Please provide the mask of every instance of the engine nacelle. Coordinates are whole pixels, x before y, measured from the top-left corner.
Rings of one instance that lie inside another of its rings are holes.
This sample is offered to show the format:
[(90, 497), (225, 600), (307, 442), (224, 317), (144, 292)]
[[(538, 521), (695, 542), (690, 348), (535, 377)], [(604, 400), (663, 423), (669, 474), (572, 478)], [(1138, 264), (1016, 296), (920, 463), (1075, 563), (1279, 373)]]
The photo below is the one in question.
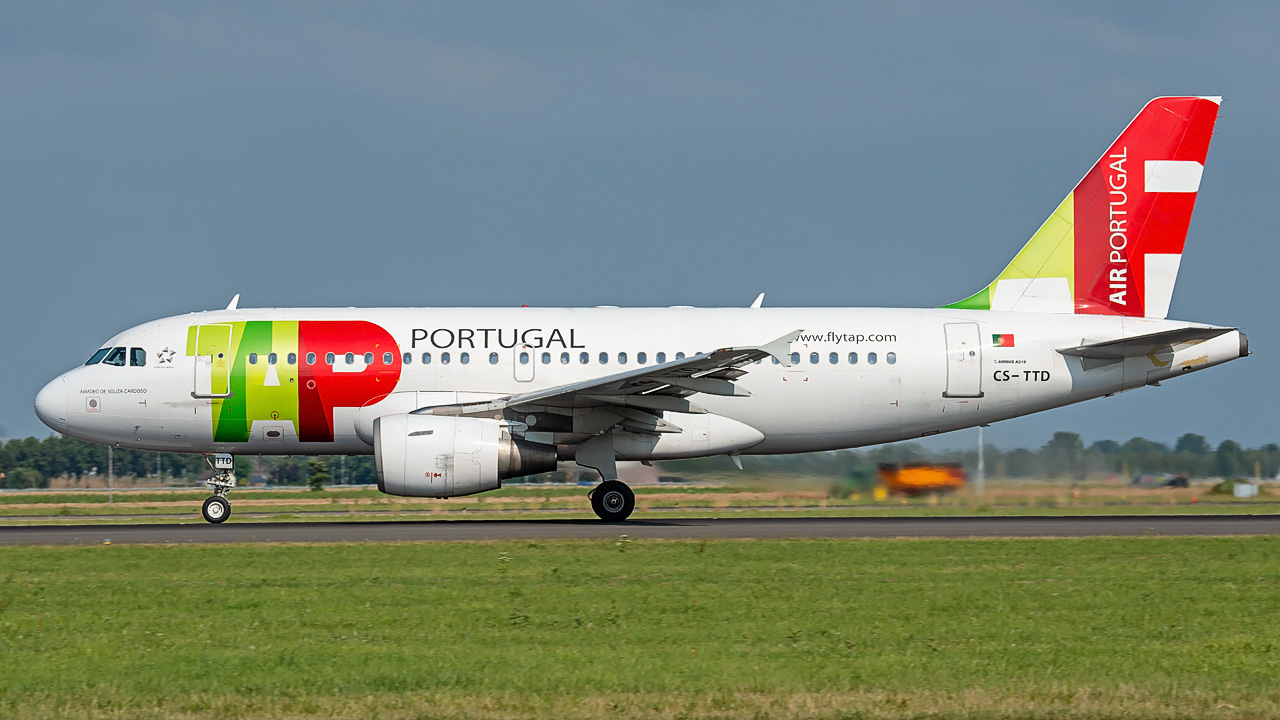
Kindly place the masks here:
[(499, 488), (503, 479), (553, 471), (557, 465), (555, 447), (514, 439), (504, 431), (499, 421), (490, 419), (404, 414), (382, 416), (374, 421), (373, 428), (378, 485), (379, 490), (388, 494), (413, 497), (449, 497), (467, 495)]

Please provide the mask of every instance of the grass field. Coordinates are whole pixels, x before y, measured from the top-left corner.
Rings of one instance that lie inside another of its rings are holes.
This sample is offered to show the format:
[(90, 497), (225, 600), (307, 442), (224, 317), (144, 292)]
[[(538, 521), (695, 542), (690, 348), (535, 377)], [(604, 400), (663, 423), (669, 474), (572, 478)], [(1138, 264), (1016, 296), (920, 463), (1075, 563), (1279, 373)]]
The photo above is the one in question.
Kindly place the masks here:
[(633, 717), (1002, 718), (1264, 718), (1280, 716), (1280, 538), (640, 542), (621, 537), (606, 541), (186, 547), (104, 546), (61, 548), (0, 547), (0, 716), (7, 718)]
[[(826, 489), (814, 488), (815, 480), (801, 478), (792, 487), (637, 485), (637, 517), (667, 517), (692, 514), (774, 515), (815, 514), (838, 516), (1101, 514), (1280, 513), (1280, 497), (1267, 493), (1247, 500), (1209, 493), (1212, 482), (1185, 489), (1149, 489), (1103, 484), (1072, 486), (1050, 483), (1025, 483), (991, 487), (982, 499), (967, 490), (951, 495), (906, 499), (894, 497), (878, 499), (871, 493), (831, 495)], [(589, 488), (569, 485), (510, 486), (490, 493), (444, 500), (387, 496), (372, 488), (335, 487), (325, 491), (240, 489), (232, 493), (233, 511), (231, 522), (284, 520), (385, 519), (389, 516), (430, 517), (533, 517), (594, 518), (586, 495)], [(106, 491), (24, 492), (0, 493), (0, 524), (39, 522), (198, 521), (200, 505), (210, 492), (205, 489), (161, 491), (145, 490), (116, 492), (110, 505)]]

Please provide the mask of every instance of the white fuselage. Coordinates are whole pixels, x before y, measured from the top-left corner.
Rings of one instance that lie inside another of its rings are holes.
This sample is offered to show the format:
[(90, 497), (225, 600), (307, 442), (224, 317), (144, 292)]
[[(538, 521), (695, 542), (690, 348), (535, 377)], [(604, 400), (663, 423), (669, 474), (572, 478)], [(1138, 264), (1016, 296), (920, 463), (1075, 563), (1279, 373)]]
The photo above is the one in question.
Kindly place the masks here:
[[(1244, 336), (1236, 331), (1164, 353), (1091, 367), (1058, 352), (1062, 348), (1202, 325), (1140, 318), (930, 309), (748, 308), (694, 309), (389, 308), (385, 309), (246, 309), (196, 313), (154, 321), (122, 332), (104, 346), (144, 350), (143, 365), (90, 364), (64, 373), (41, 391), (36, 408), (44, 422), (64, 434), (115, 446), (160, 451), (250, 454), (366, 454), (374, 451), (367, 427), (377, 416), (564, 385), (688, 355), (724, 347), (762, 344), (795, 330), (804, 332), (791, 348), (798, 361), (789, 367), (768, 359), (751, 365), (736, 384), (751, 394), (742, 398), (700, 394), (691, 397), (711, 414), (754, 428), (764, 438), (739, 451), (745, 454), (791, 453), (848, 448), (920, 437), (1001, 420), (1135, 388), (1241, 357)], [(341, 325), (359, 320), (385, 331), (391, 341), (331, 334), (311, 342), (313, 362), (327, 373), (321, 393), (328, 434), (300, 430), (298, 393), (308, 384), (307, 354), (297, 344), (298, 323)], [(234, 350), (244, 323), (276, 328), (274, 366), (261, 351), (252, 365)], [(220, 370), (218, 356), (200, 357), (203, 328), (230, 326), (229, 364)], [(706, 440), (648, 453), (650, 458), (686, 457), (723, 452), (712, 423)], [(226, 381), (232, 397), (214, 397)], [(393, 353), (398, 379), (384, 361)], [(293, 328), (292, 346), (282, 329)], [(356, 382), (366, 389), (350, 395)]]

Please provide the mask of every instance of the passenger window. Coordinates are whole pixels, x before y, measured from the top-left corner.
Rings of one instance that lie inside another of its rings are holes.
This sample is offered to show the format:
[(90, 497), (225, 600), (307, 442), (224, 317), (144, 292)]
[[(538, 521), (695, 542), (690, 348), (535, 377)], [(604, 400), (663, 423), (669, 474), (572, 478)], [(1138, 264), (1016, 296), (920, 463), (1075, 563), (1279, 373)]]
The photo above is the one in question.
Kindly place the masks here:
[(114, 347), (102, 362), (105, 364), (115, 366), (125, 366), (126, 356), (125, 348), (121, 347)]
[(374, 358), (373, 353), (369, 352), (366, 352), (363, 357), (364, 363), (367, 366), (373, 364)]
[(306, 359), (306, 364), (310, 365), (314, 365), (316, 361), (316, 356), (313, 352), (307, 354)]
[(811, 364), (819, 364), (819, 353), (815, 352), (811, 352), (809, 360)]
[(86, 360), (85, 366), (97, 364), (102, 361), (105, 356), (111, 351), (111, 348), (102, 348), (93, 354), (90, 359)]
[(666, 356), (665, 352), (660, 352), (656, 354), (656, 361), (658, 364), (662, 364), (666, 362)]
[(491, 352), (489, 356), (489, 363), (492, 365), (496, 365), (499, 361), (499, 357), (497, 352)]
[(297, 357), (296, 353), (289, 353), (287, 356), (287, 364), (291, 365), (295, 365), (297, 362)]
[(402, 356), (402, 364), (407, 365), (411, 364), (413, 359), (412, 353), (405, 352)]
[(440, 363), (446, 365), (450, 363), (450, 352), (442, 352), (440, 358)]
[(248, 360), (251, 365), (257, 365), (258, 357), (257, 353), (249, 353)]
[(383, 365), (392, 365), (394, 362), (394, 355), (390, 352), (385, 352), (383, 355)]
[(599, 360), (600, 364), (605, 365), (608, 363), (608, 354), (602, 351), (599, 355)]
[(589, 355), (585, 352), (581, 352), (579, 358), (579, 362), (584, 365), (589, 363)]
[(141, 367), (146, 365), (146, 351), (142, 348), (130, 348), (130, 366)]
[(273, 365), (277, 364), (278, 357), (276, 353), (270, 353), (268, 356), (268, 364)]
[(568, 352), (562, 352), (560, 358), (561, 364), (568, 364), (570, 361), (570, 357)]
[(896, 364), (896, 352), (890, 352), (886, 354), (886, 362), (889, 364)]
[(542, 352), (541, 358), (542, 364), (549, 364), (551, 360), (550, 353), (546, 352)]
[(355, 360), (355, 353), (347, 352), (344, 357), (345, 363), (349, 365), (354, 364)]
[(778, 365), (780, 364), (780, 360), (775, 356), (771, 358), (774, 365)]
[(848, 356), (848, 364), (858, 364), (858, 354), (855, 352), (850, 352)]
[(622, 365), (627, 364), (628, 358), (627, 353), (621, 351), (618, 355), (618, 363)]
[(791, 361), (792, 365), (796, 365), (800, 363), (800, 354), (795, 352), (791, 353)]
[(838, 357), (838, 353), (832, 352), (829, 356), (829, 363), (833, 365), (838, 364), (839, 359)]
[(521, 365), (528, 365), (530, 358), (528, 351), (522, 351), (519, 355), (519, 361)]
[(876, 364), (877, 360), (877, 354), (874, 352), (869, 352), (867, 355), (867, 360), (868, 364), (872, 364), (872, 365)]
[(432, 360), (431, 353), (427, 352), (423, 352), (421, 360), (422, 364), (430, 364)]
[(461, 352), (460, 355), (460, 364), (469, 364), (469, 352)]
[(675, 356), (676, 361), (677, 360), (681, 360), (685, 359), (685, 354), (682, 352), (677, 352)]
[(636, 358), (638, 364), (646, 364), (647, 360), (647, 354), (644, 352), (638, 352)]
[(335, 365), (336, 358), (334, 353), (330, 352), (325, 355), (325, 364), (331, 366)]

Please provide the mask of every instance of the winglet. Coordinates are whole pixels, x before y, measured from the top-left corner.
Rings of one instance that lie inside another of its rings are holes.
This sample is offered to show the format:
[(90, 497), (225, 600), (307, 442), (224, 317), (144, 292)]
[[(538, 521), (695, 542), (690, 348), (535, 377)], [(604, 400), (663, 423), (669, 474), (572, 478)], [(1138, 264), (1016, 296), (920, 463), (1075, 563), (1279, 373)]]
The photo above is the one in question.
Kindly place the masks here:
[(767, 344), (760, 346), (759, 349), (767, 353), (776, 359), (783, 365), (787, 367), (791, 367), (790, 348), (792, 343), (795, 342), (803, 331), (802, 329), (798, 329)]
[(236, 293), (233, 297), (226, 308), (226, 310), (234, 310), (238, 309), (238, 304), (240, 297), (240, 293)]
[(751, 304), (750, 307), (752, 309), (757, 309), (761, 308), (765, 293), (761, 292)]

